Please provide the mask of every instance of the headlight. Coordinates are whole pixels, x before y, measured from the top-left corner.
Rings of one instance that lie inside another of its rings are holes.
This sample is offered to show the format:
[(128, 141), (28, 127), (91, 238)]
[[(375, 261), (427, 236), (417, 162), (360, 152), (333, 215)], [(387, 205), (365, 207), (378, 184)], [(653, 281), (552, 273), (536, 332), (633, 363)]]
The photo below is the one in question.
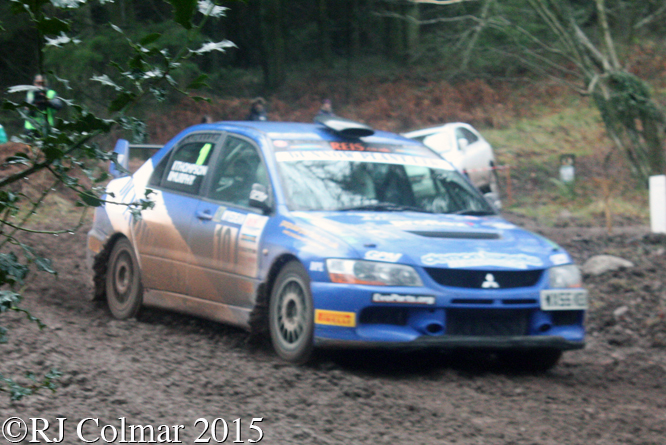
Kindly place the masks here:
[(410, 266), (395, 264), (378, 262), (354, 260), (328, 259), (326, 262), (330, 280), (336, 283), (345, 283), (394, 286), (423, 286), (422, 281), (414, 269)]
[(550, 268), (549, 271), (550, 288), (578, 288), (582, 287), (582, 279), (580, 271), (578, 267), (574, 265), (567, 265)]

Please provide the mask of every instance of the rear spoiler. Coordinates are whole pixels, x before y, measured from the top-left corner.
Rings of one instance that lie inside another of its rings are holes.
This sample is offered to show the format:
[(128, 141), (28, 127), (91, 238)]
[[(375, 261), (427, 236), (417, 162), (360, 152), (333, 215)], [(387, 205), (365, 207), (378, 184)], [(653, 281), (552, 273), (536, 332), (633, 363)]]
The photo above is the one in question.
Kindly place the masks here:
[(347, 139), (357, 139), (373, 135), (376, 132), (372, 128), (364, 124), (354, 121), (336, 116), (322, 115), (315, 116), (315, 122), (323, 125), (331, 131)]
[[(115, 178), (126, 176), (129, 168), (130, 150), (134, 149), (145, 150), (158, 150), (162, 148), (162, 145), (141, 144), (130, 144), (126, 139), (118, 139), (113, 152), (117, 154), (116, 162), (111, 162), (109, 169), (110, 174)], [(121, 169), (117, 168), (118, 165)]]

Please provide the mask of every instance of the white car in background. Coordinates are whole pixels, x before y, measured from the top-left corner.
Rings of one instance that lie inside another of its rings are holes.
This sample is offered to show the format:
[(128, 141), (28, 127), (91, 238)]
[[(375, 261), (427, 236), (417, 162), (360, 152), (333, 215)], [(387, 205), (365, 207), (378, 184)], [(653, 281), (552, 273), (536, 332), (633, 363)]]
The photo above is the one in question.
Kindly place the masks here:
[(471, 125), (464, 123), (449, 123), (441, 126), (418, 130), (403, 134), (406, 137), (419, 141), (436, 152), (442, 157), (450, 162), (460, 171), (466, 174), (474, 185), (491, 201), (499, 208), (501, 205), (499, 191), (499, 184), (495, 160), (492, 147)]

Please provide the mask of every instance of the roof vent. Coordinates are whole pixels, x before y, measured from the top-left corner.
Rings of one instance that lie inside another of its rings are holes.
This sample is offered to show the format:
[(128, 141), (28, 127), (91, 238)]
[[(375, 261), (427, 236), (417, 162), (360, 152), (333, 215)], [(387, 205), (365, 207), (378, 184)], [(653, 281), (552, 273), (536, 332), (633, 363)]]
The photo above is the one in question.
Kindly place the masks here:
[(320, 123), (330, 130), (345, 138), (352, 139), (356, 139), (373, 135), (375, 132), (372, 128), (364, 124), (347, 119), (342, 118), (335, 116), (321, 115), (315, 117), (315, 122)]

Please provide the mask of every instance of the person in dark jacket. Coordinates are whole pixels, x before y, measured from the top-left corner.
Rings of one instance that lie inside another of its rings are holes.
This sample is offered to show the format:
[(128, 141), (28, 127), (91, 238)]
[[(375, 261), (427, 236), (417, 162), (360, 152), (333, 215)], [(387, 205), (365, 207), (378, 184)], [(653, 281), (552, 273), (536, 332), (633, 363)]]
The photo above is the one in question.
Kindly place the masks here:
[(323, 99), (321, 107), (317, 115), (320, 116), (335, 116), (335, 115), (332, 108), (332, 103), (330, 99)]
[(246, 120), (251, 121), (266, 121), (268, 120), (266, 111), (265, 106), (266, 102), (264, 98), (260, 97), (256, 97), (258, 98), (253, 99), (250, 112)]

